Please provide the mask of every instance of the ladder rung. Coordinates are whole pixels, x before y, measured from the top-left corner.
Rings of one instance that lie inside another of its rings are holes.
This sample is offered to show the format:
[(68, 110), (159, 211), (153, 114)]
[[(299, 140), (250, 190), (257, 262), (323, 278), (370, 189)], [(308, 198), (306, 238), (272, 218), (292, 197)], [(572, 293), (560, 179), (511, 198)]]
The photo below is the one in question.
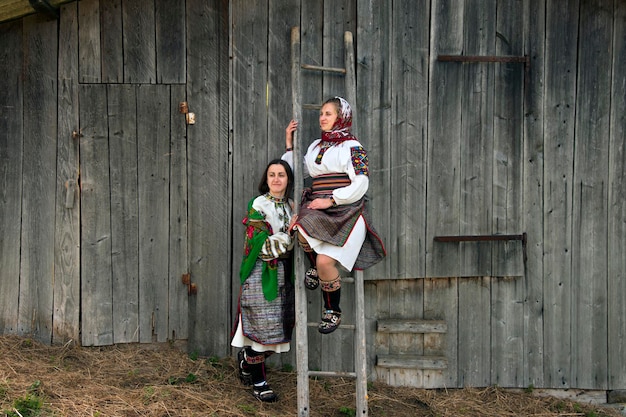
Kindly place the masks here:
[[(349, 330), (355, 330), (356, 328), (356, 326), (355, 325), (347, 324), (342, 324), (336, 329), (338, 330), (342, 329)], [(308, 322), (307, 325), (309, 327), (318, 327), (319, 323), (313, 322)]]
[(328, 67), (321, 66), (306, 64), (301, 64), (301, 68), (303, 69), (319, 71), (333, 72), (337, 73), (346, 74), (346, 68)]
[(356, 378), (356, 373), (354, 372), (350, 372), (328, 371), (309, 371), (308, 374), (309, 376), (326, 377), (343, 377)]

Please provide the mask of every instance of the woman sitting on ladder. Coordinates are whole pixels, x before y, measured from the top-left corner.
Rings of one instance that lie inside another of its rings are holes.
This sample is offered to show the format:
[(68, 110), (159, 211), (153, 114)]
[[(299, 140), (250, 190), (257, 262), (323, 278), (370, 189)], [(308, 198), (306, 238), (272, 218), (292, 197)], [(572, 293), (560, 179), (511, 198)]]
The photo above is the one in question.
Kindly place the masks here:
[[(312, 177), (312, 187), (304, 189), (299, 211), (295, 219), (293, 229), (299, 232), (298, 238), (312, 265), (305, 275), (305, 287), (314, 291), (320, 285), (324, 302), (324, 309), (318, 331), (324, 334), (331, 333), (339, 327), (341, 320), (340, 296), (341, 280), (340, 268), (348, 272), (354, 269), (360, 270), (368, 268), (382, 260), (386, 254), (382, 241), (372, 226), (367, 208), (365, 195), (369, 185), (367, 153), (359, 141), (351, 133), (352, 111), (348, 102), (340, 97), (333, 97), (323, 104), (318, 119), (323, 134), (309, 146), (303, 161), (303, 177)], [(286, 152), (282, 158), (290, 163), (293, 169), (293, 134), (299, 123), (293, 119), (286, 128)]]

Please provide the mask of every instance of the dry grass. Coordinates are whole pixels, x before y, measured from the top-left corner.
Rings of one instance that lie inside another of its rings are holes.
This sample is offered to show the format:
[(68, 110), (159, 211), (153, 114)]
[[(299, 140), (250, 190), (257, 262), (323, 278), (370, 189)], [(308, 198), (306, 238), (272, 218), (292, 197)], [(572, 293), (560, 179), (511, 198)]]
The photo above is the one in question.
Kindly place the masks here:
[[(30, 339), (14, 336), (0, 336), (0, 415), (27, 415), (24, 410), (17, 414), (16, 402), (31, 395), (44, 399), (42, 411), (29, 415), (54, 416), (292, 416), (298, 415), (295, 373), (270, 369), (270, 383), (280, 395), (280, 401), (273, 404), (260, 403), (251, 396), (248, 388), (240, 385), (236, 373), (235, 362), (231, 359), (192, 358), (171, 345), (123, 345), (95, 348), (80, 347), (72, 343), (62, 346), (45, 346)], [(392, 387), (376, 383), (369, 387), (369, 416), (421, 416), (425, 417), (470, 416), (529, 416), (542, 417), (575, 416), (616, 417), (621, 415), (616, 409), (576, 403), (572, 401), (495, 388), (451, 390), (427, 390)], [(349, 416), (354, 414), (354, 383), (349, 380), (311, 380), (311, 416)]]

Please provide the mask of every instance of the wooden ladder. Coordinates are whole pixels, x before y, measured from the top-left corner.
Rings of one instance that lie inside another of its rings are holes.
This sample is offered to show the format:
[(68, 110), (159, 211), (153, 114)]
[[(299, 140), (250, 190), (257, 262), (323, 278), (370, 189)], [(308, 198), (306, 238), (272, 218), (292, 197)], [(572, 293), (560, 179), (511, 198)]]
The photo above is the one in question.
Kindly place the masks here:
[[(368, 416), (367, 391), (366, 344), (364, 312), (364, 283), (361, 271), (354, 271), (354, 278), (343, 278), (342, 283), (354, 283), (355, 305), (355, 325), (342, 325), (335, 331), (354, 330), (355, 372), (311, 371), (308, 365), (308, 327), (317, 325), (317, 323), (307, 323), (307, 299), (303, 279), (305, 273), (304, 254), (302, 250), (295, 250), (295, 260), (296, 292), (295, 296), (296, 310), (296, 343), (298, 416), (302, 417), (309, 416), (309, 376), (336, 377), (350, 377), (356, 379), (356, 416)], [(339, 73), (344, 75), (346, 86), (346, 99), (355, 109), (356, 105), (356, 81), (352, 32), (344, 32), (345, 53), (345, 68), (336, 68), (301, 64), (300, 59), (301, 54), (300, 27), (293, 27), (291, 31), (292, 91), (293, 118), (302, 122), (302, 109), (319, 109), (321, 105), (303, 104), (301, 94), (302, 90), (300, 72), (304, 70)], [(305, 144), (297, 139), (297, 130), (294, 134), (294, 174), (295, 178), (294, 193), (297, 213), (303, 186), (303, 178), (301, 166)]]

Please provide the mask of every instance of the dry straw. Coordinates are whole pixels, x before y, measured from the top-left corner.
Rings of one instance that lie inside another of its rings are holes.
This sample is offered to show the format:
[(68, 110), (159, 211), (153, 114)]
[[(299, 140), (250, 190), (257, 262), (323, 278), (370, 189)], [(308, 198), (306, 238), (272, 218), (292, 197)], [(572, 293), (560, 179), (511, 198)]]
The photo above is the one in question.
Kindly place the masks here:
[[(0, 336), (0, 416), (13, 410), (15, 400), (33, 393), (44, 400), (42, 416), (163, 416), (297, 416), (296, 373), (270, 369), (268, 374), (272, 385), (280, 396), (280, 401), (272, 404), (260, 403), (250, 395), (249, 388), (239, 384), (233, 359), (191, 358), (172, 344), (147, 345), (130, 344), (101, 347), (83, 347), (71, 342), (61, 346), (46, 346), (27, 338), (15, 336)], [(451, 390), (429, 390), (393, 387), (376, 383), (369, 388), (369, 416), (394, 416), (439, 417), (455, 416), (528, 416), (541, 417), (578, 416), (617, 417), (622, 415), (616, 409), (576, 403), (566, 400), (495, 388)], [(311, 416), (350, 416), (355, 406), (353, 381), (340, 379), (311, 380)]]

